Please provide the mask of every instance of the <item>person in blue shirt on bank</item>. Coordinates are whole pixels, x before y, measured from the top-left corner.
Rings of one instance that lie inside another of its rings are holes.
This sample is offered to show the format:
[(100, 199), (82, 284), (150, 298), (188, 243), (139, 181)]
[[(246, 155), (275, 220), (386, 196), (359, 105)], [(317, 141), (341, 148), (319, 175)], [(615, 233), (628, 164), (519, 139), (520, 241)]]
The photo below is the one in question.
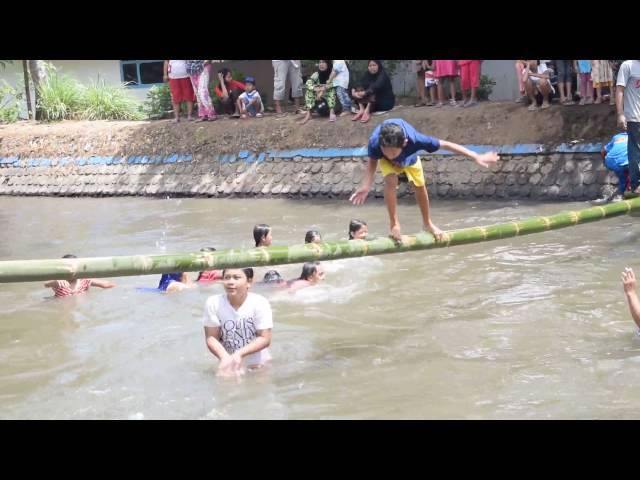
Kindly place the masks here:
[(617, 134), (612, 137), (611, 141), (602, 148), (601, 153), (604, 160), (605, 166), (616, 174), (619, 180), (618, 190), (613, 196), (607, 199), (609, 201), (621, 201), (626, 190), (629, 185), (628, 152), (628, 137), (627, 132), (622, 132)]
[(443, 241), (445, 234), (431, 221), (428, 195), (425, 183), (424, 174), (418, 152), (423, 151), (432, 153), (442, 148), (454, 153), (469, 157), (482, 167), (486, 168), (500, 160), (496, 151), (479, 154), (455, 143), (434, 138), (419, 132), (411, 125), (402, 119), (397, 118), (386, 120), (376, 127), (370, 137), (368, 145), (368, 168), (362, 184), (350, 198), (354, 205), (360, 205), (364, 203), (373, 184), (377, 166), (379, 162), (384, 180), (384, 197), (390, 220), (390, 234), (396, 241), (401, 241), (401, 230), (397, 212), (397, 197), (398, 175), (405, 174), (415, 187), (415, 194), (422, 216), (424, 229), (432, 233), (437, 241)]

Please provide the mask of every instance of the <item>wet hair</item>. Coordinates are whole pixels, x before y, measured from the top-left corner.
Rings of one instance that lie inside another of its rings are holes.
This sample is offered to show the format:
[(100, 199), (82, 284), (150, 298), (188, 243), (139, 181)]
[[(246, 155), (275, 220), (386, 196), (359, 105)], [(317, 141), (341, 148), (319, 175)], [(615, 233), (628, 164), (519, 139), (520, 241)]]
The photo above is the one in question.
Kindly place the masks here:
[(363, 221), (355, 219), (350, 220), (349, 229), (349, 239), (354, 239), (354, 233), (355, 233), (361, 229), (362, 227), (367, 226), (367, 223)]
[(301, 274), (299, 278), (301, 280), (309, 280), (309, 279), (312, 275), (316, 273), (317, 269), (317, 268), (320, 264), (321, 263), (316, 261), (314, 262), (306, 262), (303, 266)]
[[(248, 267), (250, 268), (241, 268), (247, 278), (248, 281), (252, 281), (254, 277), (254, 273), (253, 268)], [(224, 279), (224, 277), (226, 271), (232, 269), (230, 268), (225, 268), (227, 269), (223, 269), (222, 274)]]
[(319, 231), (315, 230), (310, 230), (306, 232), (305, 239), (305, 243), (313, 243), (313, 242), (316, 237), (321, 240), (321, 236)]
[(266, 272), (263, 278), (263, 282), (266, 283), (279, 283), (285, 280), (283, 278), (280, 274), (280, 273), (275, 270), (271, 270), (267, 272)]
[(387, 147), (402, 148), (404, 144), (406, 138), (403, 130), (401, 126), (393, 123), (386, 123), (381, 126), (379, 137), (380, 147)]
[[(204, 247), (199, 250), (202, 252), (213, 252), (217, 250), (213, 247)], [(195, 280), (198, 281), (201, 279), (201, 278), (204, 272), (203, 271), (199, 272), (197, 279)]]
[(64, 259), (77, 258), (77, 256), (72, 254), (67, 254), (62, 257)]
[(253, 235), (255, 242), (256, 247), (259, 246), (260, 242), (262, 241), (264, 237), (266, 237), (271, 230), (271, 226), (264, 224), (259, 224), (255, 226), (254, 225), (253, 234)]

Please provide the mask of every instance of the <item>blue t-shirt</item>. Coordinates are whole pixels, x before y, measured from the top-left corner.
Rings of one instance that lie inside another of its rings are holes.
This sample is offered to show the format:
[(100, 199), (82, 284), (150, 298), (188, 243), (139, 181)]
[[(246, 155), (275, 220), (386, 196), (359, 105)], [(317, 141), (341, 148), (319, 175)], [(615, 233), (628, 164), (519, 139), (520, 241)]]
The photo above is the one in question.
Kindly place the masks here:
[(577, 60), (578, 67), (579, 73), (590, 73), (592, 69), (592, 65), (591, 60)]
[(611, 140), (605, 147), (606, 156), (605, 157), (605, 165), (610, 169), (615, 171), (624, 168), (628, 166), (628, 136), (626, 132), (622, 132), (613, 136)]
[(378, 160), (384, 157), (380, 145), (380, 131), (382, 126), (390, 123), (399, 125), (403, 130), (407, 143), (398, 157), (391, 162), (398, 166), (404, 167), (412, 165), (417, 161), (417, 152), (424, 151), (432, 153), (440, 149), (440, 140), (421, 133), (408, 123), (401, 119), (388, 119), (376, 127), (370, 137), (368, 145), (368, 156), (372, 159)]

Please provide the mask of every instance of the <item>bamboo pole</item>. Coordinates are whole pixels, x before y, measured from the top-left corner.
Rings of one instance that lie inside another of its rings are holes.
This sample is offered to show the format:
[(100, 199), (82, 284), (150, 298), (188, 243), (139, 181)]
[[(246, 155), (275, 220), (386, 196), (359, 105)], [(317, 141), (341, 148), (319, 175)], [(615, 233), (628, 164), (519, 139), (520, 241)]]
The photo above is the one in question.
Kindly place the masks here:
[(501, 239), (553, 230), (627, 214), (633, 211), (640, 211), (640, 197), (576, 211), (562, 212), (548, 217), (535, 217), (513, 222), (449, 231), (446, 240), (437, 243), (431, 233), (421, 232), (416, 235), (404, 236), (401, 243), (387, 237), (365, 240), (339, 241), (320, 244), (302, 244), (290, 246), (277, 246), (246, 249), (231, 249), (213, 252), (198, 252), (164, 255), (147, 255), (100, 257), (68, 259), (21, 260), (0, 262), (0, 283), (40, 281), (59, 279), (93, 278), (144, 275), (178, 272), (192, 272), (215, 269), (267, 266), (298, 263), (317, 260), (322, 261), (364, 256), (387, 254), (447, 247)]

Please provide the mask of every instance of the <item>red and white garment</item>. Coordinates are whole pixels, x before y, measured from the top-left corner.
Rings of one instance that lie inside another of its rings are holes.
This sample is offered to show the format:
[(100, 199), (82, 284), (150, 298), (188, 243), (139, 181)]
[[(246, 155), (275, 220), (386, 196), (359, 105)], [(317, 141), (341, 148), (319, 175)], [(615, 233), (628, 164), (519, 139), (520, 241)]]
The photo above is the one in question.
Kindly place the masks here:
[(78, 279), (76, 283), (72, 289), (70, 282), (63, 280), (57, 281), (57, 285), (54, 287), (52, 287), (56, 297), (64, 297), (73, 295), (83, 293), (87, 291), (91, 285), (91, 279)]

